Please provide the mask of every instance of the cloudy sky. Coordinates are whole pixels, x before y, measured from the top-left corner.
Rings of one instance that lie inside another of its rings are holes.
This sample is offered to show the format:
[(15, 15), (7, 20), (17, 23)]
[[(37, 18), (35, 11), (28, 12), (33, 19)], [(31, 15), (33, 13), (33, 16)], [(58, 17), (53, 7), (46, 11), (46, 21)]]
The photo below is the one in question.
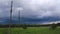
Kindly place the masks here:
[[(60, 19), (60, 0), (13, 0), (13, 16), (16, 17), (18, 16), (18, 11), (20, 11), (20, 13), (21, 21), (28, 22), (36, 22), (34, 21), (38, 22), (43, 21), (45, 22), (46, 20), (46, 22), (50, 20), (50, 21), (54, 20), (52, 21), (59, 21)], [(11, 0), (0, 0), (0, 18), (3, 17), (8, 17), (9, 15), (10, 8), (11, 2)], [(25, 19), (22, 19), (23, 18)], [(27, 21), (24, 21), (25, 20)]]

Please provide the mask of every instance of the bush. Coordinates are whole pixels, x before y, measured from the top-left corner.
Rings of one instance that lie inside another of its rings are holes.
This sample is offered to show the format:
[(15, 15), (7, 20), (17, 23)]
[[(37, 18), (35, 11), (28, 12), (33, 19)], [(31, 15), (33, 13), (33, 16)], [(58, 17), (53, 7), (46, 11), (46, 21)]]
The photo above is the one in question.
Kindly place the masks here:
[(25, 24), (23, 24), (22, 27), (23, 29), (27, 29), (27, 25)]
[(51, 23), (51, 29), (54, 30), (55, 30), (57, 26), (54, 22), (52, 25)]

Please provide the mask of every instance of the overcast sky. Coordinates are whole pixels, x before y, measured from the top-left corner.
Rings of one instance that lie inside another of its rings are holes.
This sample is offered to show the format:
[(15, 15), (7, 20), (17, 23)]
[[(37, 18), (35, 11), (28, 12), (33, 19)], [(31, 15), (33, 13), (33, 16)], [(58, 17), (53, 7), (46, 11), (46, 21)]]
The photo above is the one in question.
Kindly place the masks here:
[[(18, 11), (20, 11), (20, 17), (33, 18), (38, 18), (51, 17), (60, 17), (60, 0), (13, 0), (13, 16), (18, 16)], [(8, 17), (9, 15), (10, 8), (11, 2), (11, 0), (0, 0), (0, 17)]]
[[(60, 17), (60, 0), (12, 0), (14, 1), (13, 4), (13, 15), (17, 15), (19, 10), (20, 10), (20, 16), (23, 17), (29, 17), (33, 18), (31, 17), (39, 18), (51, 16), (56, 16)], [(10, 7), (11, 3), (11, 0), (0, 0), (0, 17), (4, 16), (5, 15), (9, 16)]]
[(23, 5), (24, 11), (21, 11), (22, 16), (27, 17), (33, 17), (37, 18), (48, 17), (55, 16), (53, 17), (57, 16), (55, 17), (60, 17), (60, 1), (59, 3), (60, 0), (21, 0), (24, 2), (20, 3)]

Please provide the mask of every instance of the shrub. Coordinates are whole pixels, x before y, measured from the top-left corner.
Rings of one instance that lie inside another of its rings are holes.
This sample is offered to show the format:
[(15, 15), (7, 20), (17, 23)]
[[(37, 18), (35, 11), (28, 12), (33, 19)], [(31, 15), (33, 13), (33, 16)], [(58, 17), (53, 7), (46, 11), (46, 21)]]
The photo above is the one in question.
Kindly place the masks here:
[(22, 27), (23, 29), (27, 29), (27, 25), (25, 24), (23, 24)]
[(51, 29), (54, 30), (55, 30), (57, 26), (54, 22), (52, 25), (51, 23)]

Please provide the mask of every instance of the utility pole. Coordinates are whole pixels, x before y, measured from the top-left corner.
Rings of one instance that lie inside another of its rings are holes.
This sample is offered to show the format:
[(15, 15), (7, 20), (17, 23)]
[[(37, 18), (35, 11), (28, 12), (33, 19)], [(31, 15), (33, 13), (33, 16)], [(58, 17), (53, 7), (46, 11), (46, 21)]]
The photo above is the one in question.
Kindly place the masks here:
[(18, 21), (19, 25), (21, 25), (20, 20), (20, 11), (24, 10), (23, 9), (21, 6), (19, 9), (18, 7)]
[(19, 27), (20, 25), (20, 9), (18, 15), (19, 23)]
[[(18, 11), (18, 25), (19, 27), (18, 28), (20, 28), (20, 10)], [(20, 34), (20, 31), (18, 31), (18, 33), (17, 34)], [(19, 30), (20, 30), (20, 29)]]
[(13, 1), (11, 1), (11, 5), (10, 14), (10, 18), (9, 22), (10, 20), (9, 25), (9, 33), (7, 34), (10, 34), (11, 27), (12, 19), (12, 13)]
[(19, 9), (18, 17), (19, 21), (19, 26), (20, 24), (20, 11)]

